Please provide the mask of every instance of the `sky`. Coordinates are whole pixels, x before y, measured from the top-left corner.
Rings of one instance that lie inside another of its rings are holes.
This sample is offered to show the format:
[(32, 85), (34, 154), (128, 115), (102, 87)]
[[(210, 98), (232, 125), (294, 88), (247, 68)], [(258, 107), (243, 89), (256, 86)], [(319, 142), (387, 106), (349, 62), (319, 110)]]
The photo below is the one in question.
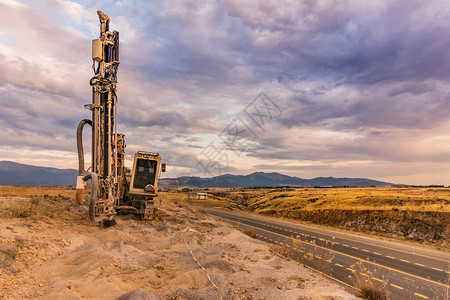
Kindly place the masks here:
[[(126, 135), (126, 164), (131, 168), (134, 152), (141, 150), (159, 152), (168, 167), (164, 177), (187, 176), (211, 177), (228, 173), (276, 172), (304, 178), (325, 177), (361, 177), (406, 184), (450, 184), (450, 6), (447, 1), (386, 0), (372, 1), (303, 0), (297, 1), (202, 0), (198, 1), (81, 0), (77, 1), (53, 0), (31, 1), (0, 0), (0, 159), (41, 166), (77, 169), (77, 159), (75, 133), (79, 120), (90, 117), (90, 111), (83, 106), (91, 101), (89, 80), (92, 76), (91, 41), (99, 36), (98, 8), (111, 17), (110, 29), (120, 31), (120, 63), (118, 75), (118, 129)], [(85, 129), (85, 146), (88, 160), (90, 132)]]

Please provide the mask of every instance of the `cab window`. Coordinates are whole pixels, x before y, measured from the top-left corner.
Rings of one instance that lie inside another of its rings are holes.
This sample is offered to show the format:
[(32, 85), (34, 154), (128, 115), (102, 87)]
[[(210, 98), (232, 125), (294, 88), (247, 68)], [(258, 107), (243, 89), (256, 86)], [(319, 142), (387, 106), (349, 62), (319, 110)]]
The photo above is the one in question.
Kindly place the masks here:
[(155, 175), (156, 170), (157, 162), (158, 161), (142, 159), (137, 159), (134, 177), (133, 188), (142, 189), (147, 185), (150, 184), (154, 185), (156, 173)]

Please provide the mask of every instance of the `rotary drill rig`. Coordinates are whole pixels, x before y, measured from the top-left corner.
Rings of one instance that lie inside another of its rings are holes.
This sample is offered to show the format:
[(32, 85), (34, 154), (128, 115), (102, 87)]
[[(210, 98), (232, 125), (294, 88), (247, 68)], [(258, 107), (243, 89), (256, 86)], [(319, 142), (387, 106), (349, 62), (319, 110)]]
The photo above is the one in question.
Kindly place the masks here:
[[(91, 187), (89, 209), (89, 216), (91, 221), (101, 223), (107, 227), (115, 224), (114, 217), (118, 211), (132, 212), (140, 214), (143, 218), (148, 219), (152, 217), (154, 209), (154, 200), (158, 195), (157, 185), (161, 172), (165, 172), (165, 164), (161, 164), (161, 157), (159, 153), (139, 151), (134, 155), (133, 169), (131, 171), (125, 168), (125, 135), (117, 132), (117, 74), (119, 63), (119, 32), (109, 30), (110, 17), (101, 11), (97, 11), (100, 21), (100, 38), (92, 40), (92, 55), (94, 75), (89, 82), (92, 87), (92, 103), (84, 106), (92, 111), (92, 119), (85, 119), (80, 122), (77, 129), (77, 142), (79, 166), (76, 189), (75, 203), (80, 205), (83, 200), (84, 189), (87, 181), (91, 179)], [(84, 165), (84, 156), (82, 140), (83, 127), (87, 124), (92, 127), (92, 165), (86, 171)]]

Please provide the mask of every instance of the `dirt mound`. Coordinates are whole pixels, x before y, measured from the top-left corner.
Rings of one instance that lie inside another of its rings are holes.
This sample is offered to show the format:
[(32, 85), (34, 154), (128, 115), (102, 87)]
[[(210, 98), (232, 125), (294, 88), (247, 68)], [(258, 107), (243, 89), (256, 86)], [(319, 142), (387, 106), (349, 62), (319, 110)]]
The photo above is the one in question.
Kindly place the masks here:
[(0, 198), (0, 299), (206, 299), (245, 299), (287, 299), (331, 297), (344, 299), (355, 298), (335, 284), (312, 272), (293, 261), (287, 261), (271, 253), (268, 244), (251, 238), (229, 226), (211, 219), (203, 213), (166, 204), (160, 210), (159, 219), (151, 222), (140, 221), (128, 216), (117, 217), (117, 226), (105, 230), (88, 222), (86, 207), (75, 207), (69, 200), (13, 198)]

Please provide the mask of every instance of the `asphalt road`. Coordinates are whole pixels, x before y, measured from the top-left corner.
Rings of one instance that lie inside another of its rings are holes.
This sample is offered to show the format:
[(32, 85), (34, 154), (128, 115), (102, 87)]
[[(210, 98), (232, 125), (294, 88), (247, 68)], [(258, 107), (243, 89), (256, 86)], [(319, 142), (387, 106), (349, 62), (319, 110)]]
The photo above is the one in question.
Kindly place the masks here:
[(450, 254), (400, 241), (391, 241), (372, 236), (329, 228), (284, 221), (278, 219), (219, 209), (206, 209), (206, 212), (216, 217), (220, 220), (241, 228), (251, 228), (255, 231), (259, 238), (273, 244), (278, 244), (282, 246), (306, 266), (323, 272), (326, 276), (350, 289), (356, 289), (358, 282), (370, 281), (375, 285), (380, 287), (385, 285), (391, 299), (449, 299), (450, 285)]

